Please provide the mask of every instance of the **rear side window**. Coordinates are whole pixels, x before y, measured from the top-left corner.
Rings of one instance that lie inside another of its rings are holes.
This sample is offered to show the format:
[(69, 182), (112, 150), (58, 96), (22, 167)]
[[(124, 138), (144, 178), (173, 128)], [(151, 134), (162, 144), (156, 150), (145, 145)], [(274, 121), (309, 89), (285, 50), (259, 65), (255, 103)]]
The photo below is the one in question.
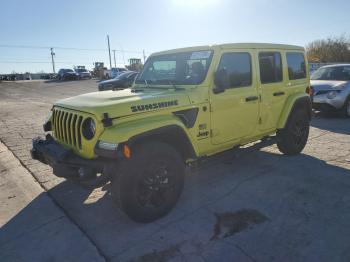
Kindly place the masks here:
[(260, 78), (262, 84), (280, 82), (283, 80), (282, 73), (282, 63), (281, 54), (278, 52), (260, 52), (259, 55)]
[(301, 79), (306, 78), (306, 70), (305, 59), (303, 53), (291, 52), (292, 53), (287, 53), (287, 59), (288, 69), (289, 79), (292, 80)]
[(218, 70), (222, 69), (226, 69), (229, 79), (230, 84), (229, 88), (237, 88), (242, 87), (251, 86), (252, 82), (251, 57), (249, 53), (226, 53), (222, 55), (218, 69)]

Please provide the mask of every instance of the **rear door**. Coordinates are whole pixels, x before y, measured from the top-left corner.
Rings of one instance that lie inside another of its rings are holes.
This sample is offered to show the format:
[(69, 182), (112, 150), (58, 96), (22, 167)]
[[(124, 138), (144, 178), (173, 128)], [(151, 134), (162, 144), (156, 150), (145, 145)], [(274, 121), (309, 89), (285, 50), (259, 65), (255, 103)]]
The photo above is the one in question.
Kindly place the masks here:
[(257, 90), (256, 73), (253, 69), (255, 67), (253, 62), (254, 52), (250, 50), (241, 50), (237, 51), (223, 51), (221, 57), (217, 70), (225, 68), (228, 74), (229, 80), (229, 86), (224, 92), (216, 94), (212, 92), (210, 97), (211, 109), (212, 143), (217, 144), (224, 143), (230, 141), (238, 140), (251, 134), (255, 131), (258, 122), (259, 106), (259, 99)]
[(307, 60), (305, 57), (305, 53), (301, 51), (287, 51), (285, 54), (287, 66), (288, 68), (288, 80), (287, 84), (286, 91), (289, 95), (295, 92), (301, 92), (306, 91), (306, 89), (310, 84), (309, 75), (308, 70), (305, 69), (308, 68)]
[(260, 111), (260, 129), (264, 131), (275, 129), (285, 102), (287, 96), (285, 88), (287, 84), (284, 74), (283, 66), (285, 62), (283, 58), (282, 52), (278, 50), (258, 50), (257, 55), (258, 66), (259, 76), (259, 89), (261, 98)]

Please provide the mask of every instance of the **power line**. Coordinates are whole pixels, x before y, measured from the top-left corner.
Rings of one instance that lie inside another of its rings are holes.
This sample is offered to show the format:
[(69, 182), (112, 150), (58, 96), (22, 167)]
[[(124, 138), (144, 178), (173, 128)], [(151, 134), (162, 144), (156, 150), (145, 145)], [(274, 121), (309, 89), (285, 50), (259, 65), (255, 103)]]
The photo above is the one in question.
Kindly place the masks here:
[[(12, 61), (6, 60), (8, 61), (0, 61), (0, 63), (16, 63), (20, 64), (25, 63), (31, 64), (29, 63), (40, 64), (52, 64), (52, 62), (50, 61)], [(90, 61), (74, 61), (76, 62), (68, 61), (55, 61), (55, 64), (59, 63), (62, 64), (66, 63), (67, 64), (80, 64), (78, 63), (86, 64), (86, 63), (90, 64), (92, 62)], [(122, 62), (121, 60), (117, 60), (118, 62)]]
[[(102, 51), (104, 52), (109, 50), (107, 49), (103, 49), (85, 48), (69, 47), (51, 46), (41, 46), (23, 45), (12, 45), (0, 44), (0, 48), (13, 48), (32, 49), (50, 49), (52, 48), (62, 50), (67, 50), (86, 51)], [(142, 51), (128, 50), (113, 49), (119, 52), (134, 53), (138, 53), (142, 54)]]

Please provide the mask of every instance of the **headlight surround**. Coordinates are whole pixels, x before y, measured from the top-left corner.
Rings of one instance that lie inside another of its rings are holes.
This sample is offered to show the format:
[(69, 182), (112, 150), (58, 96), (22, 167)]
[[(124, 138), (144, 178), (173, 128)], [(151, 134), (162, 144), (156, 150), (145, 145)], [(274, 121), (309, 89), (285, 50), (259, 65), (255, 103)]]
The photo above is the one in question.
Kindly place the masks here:
[(96, 124), (94, 120), (90, 117), (88, 117), (83, 121), (82, 128), (82, 133), (85, 139), (90, 140), (93, 138), (96, 132)]
[(327, 93), (327, 98), (329, 99), (333, 99), (337, 96), (338, 92), (336, 91), (331, 91)]

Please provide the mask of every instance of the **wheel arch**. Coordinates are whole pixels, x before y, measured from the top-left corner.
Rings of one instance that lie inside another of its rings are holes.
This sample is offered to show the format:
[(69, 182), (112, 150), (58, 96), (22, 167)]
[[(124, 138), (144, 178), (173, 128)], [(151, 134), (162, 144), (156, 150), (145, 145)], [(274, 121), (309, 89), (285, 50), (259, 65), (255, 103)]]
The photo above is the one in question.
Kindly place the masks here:
[(185, 161), (188, 159), (195, 159), (197, 156), (196, 151), (190, 139), (183, 129), (179, 126), (174, 124), (173, 125), (169, 125), (153, 129), (140, 134), (138, 134), (130, 138), (126, 143), (132, 147), (136, 145), (144, 142), (155, 141), (160, 141), (168, 144), (175, 148), (181, 155)]
[(277, 127), (277, 129), (281, 129), (284, 128), (293, 112), (294, 111), (299, 108), (303, 108), (308, 114), (309, 118), (310, 121), (312, 117), (312, 109), (311, 100), (309, 96), (305, 94), (301, 94), (303, 95), (294, 96), (289, 99), (285, 105), (284, 109), (279, 120)]

